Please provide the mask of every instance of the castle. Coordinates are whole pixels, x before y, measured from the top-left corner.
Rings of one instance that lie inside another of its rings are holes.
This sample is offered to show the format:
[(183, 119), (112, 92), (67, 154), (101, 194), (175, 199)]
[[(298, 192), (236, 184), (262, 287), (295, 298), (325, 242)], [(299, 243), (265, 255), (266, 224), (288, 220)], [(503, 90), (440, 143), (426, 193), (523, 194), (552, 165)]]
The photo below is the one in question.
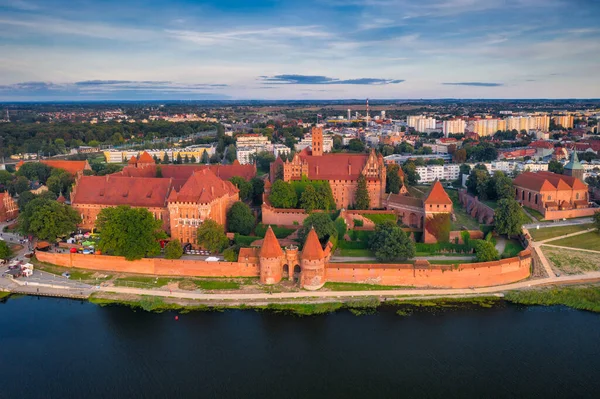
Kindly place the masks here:
[(284, 161), (279, 158), (270, 165), (270, 178), (272, 184), (278, 173), (283, 173), (283, 180), (287, 182), (294, 180), (300, 180), (304, 177), (313, 180), (328, 181), (332, 191), (337, 208), (348, 208), (353, 205), (358, 184), (358, 179), (361, 174), (366, 178), (370, 201), (370, 208), (381, 208), (385, 196), (386, 170), (382, 154), (376, 154), (373, 149), (369, 154), (351, 154), (345, 153), (333, 154), (323, 153), (323, 132), (321, 127), (312, 127), (312, 146), (310, 151), (306, 148), (295, 154), (292, 161)]
[(235, 161), (233, 165), (156, 165), (154, 159), (145, 151), (139, 158), (132, 157), (123, 171), (108, 176), (78, 176), (71, 195), (71, 205), (81, 216), (80, 229), (93, 230), (99, 212), (105, 207), (124, 205), (147, 208), (153, 215), (156, 220), (161, 220), (163, 229), (174, 239), (178, 239), (182, 244), (196, 246), (197, 229), (204, 220), (211, 219), (222, 225), (226, 224), (226, 214), (229, 209), (239, 198), (239, 191), (228, 179), (234, 176), (241, 176), (248, 180), (256, 174), (255, 165), (241, 165)]

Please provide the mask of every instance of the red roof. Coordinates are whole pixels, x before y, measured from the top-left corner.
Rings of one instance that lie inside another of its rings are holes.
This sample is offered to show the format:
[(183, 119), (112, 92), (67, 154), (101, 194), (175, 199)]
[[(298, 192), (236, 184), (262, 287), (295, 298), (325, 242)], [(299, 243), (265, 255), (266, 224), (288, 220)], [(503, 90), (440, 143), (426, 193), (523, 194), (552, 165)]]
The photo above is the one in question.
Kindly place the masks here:
[(260, 258), (278, 258), (283, 256), (283, 252), (277, 239), (270, 225), (265, 235), (260, 252)]
[(574, 177), (568, 176), (543, 171), (538, 173), (528, 172), (522, 173), (515, 178), (513, 182), (515, 186), (529, 189), (536, 192), (561, 190), (561, 191), (574, 189), (577, 190), (582, 190), (587, 189), (587, 186), (580, 180)]
[(177, 193), (171, 193), (168, 200), (170, 202), (190, 202), (194, 203), (207, 204), (212, 202), (216, 199), (227, 195), (231, 196), (236, 194), (240, 191), (231, 182), (220, 179), (210, 169), (204, 169), (194, 172)]
[(303, 248), (302, 253), (302, 258), (308, 260), (319, 260), (324, 258), (324, 253), (317, 235), (314, 229), (315, 228), (311, 228), (308, 235)]
[(582, 189), (588, 189), (587, 185), (579, 179), (575, 177), (557, 174), (551, 172), (545, 171), (539, 171), (538, 174), (548, 179), (555, 187), (559, 187), (558, 182), (559, 180), (570, 188), (577, 190)]
[(452, 201), (444, 189), (441, 183), (437, 179), (433, 184), (429, 192), (424, 200), (424, 204), (445, 204), (452, 205)]
[(48, 166), (53, 168), (57, 168), (65, 170), (71, 174), (74, 175), (87, 169), (87, 171), (91, 169), (87, 161), (79, 161), (57, 160), (41, 160), (40, 162)]
[(543, 141), (537, 141), (530, 143), (530, 145), (528, 146), (535, 148), (540, 148), (551, 149), (554, 147), (554, 143), (553, 142)]
[(75, 189), (72, 194), (72, 205), (83, 204), (112, 205), (112, 206), (123, 205), (129, 205), (135, 207), (166, 207), (167, 197), (172, 187), (172, 181), (169, 179), (153, 178), (132, 178), (116, 177), (110, 176), (82, 176), (78, 181)]
[[(229, 165), (174, 165), (170, 164), (160, 165), (161, 171), (163, 178), (173, 178), (177, 187), (181, 187), (194, 172), (208, 169), (223, 180), (228, 180), (234, 176), (239, 176), (248, 181), (252, 179), (256, 174), (256, 167), (252, 164), (241, 165), (237, 163)], [(125, 167), (122, 172), (118, 172), (119, 175), (135, 177), (156, 177), (156, 165), (151, 165), (145, 168)]]
[(129, 159), (128, 164), (131, 165), (135, 165), (137, 162), (137, 158), (134, 156), (133, 156)]
[(155, 162), (154, 158), (151, 156), (145, 151), (140, 155), (140, 156), (138, 160), (138, 164), (154, 164)]
[(304, 155), (300, 153), (301, 158), (308, 163), (308, 178), (312, 180), (357, 180), (363, 169), (368, 159), (369, 155), (365, 154), (347, 154), (343, 153), (337, 154), (325, 154), (321, 156)]

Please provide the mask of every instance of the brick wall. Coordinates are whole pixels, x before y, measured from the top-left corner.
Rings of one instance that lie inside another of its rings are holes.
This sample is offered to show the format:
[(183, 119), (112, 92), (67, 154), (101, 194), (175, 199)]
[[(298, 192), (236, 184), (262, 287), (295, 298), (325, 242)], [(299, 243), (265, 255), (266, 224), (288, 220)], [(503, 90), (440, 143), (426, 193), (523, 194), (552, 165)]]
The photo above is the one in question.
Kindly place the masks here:
[(259, 264), (236, 262), (210, 262), (195, 260), (170, 260), (159, 258), (146, 258), (134, 261), (127, 261), (122, 257), (99, 255), (67, 254), (61, 254), (45, 252), (37, 252), (36, 256), (39, 261), (55, 264), (60, 266), (94, 270), (98, 270), (116, 272), (180, 276), (215, 277), (259, 277)]
[(263, 202), (262, 209), (262, 223), (266, 225), (276, 225), (293, 227), (295, 221), (298, 225), (302, 225), (303, 221), (308, 217), (304, 209), (289, 209), (275, 208)]
[(596, 212), (600, 211), (600, 208), (586, 208), (582, 209), (562, 210), (550, 211), (552, 210), (545, 210), (544, 215), (544, 219), (549, 220), (555, 220), (565, 218), (565, 219), (572, 218), (592, 216)]
[(462, 239), (461, 233), (464, 231), (467, 231), (469, 234), (470, 239), (476, 240), (478, 239), (482, 239), (484, 238), (484, 234), (482, 231), (478, 230), (463, 230), (463, 231), (451, 231), (449, 237), (449, 242), (451, 243), (455, 243), (455, 239), (458, 238), (459, 242), (457, 243), (462, 244), (464, 243)]

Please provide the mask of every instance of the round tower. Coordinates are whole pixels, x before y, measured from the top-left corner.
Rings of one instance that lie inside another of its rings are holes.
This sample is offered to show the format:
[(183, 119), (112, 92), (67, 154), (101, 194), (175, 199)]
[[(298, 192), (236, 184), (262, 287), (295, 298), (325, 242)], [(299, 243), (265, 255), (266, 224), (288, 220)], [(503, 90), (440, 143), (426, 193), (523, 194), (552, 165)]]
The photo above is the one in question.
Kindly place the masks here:
[(311, 228), (304, 245), (301, 256), (301, 271), (300, 286), (308, 290), (317, 290), (324, 286), (325, 280), (325, 255), (314, 228)]
[(269, 226), (265, 235), (262, 246), (259, 253), (260, 277), (260, 283), (269, 285), (279, 283), (282, 278), (282, 261), (284, 257), (283, 251), (271, 227)]

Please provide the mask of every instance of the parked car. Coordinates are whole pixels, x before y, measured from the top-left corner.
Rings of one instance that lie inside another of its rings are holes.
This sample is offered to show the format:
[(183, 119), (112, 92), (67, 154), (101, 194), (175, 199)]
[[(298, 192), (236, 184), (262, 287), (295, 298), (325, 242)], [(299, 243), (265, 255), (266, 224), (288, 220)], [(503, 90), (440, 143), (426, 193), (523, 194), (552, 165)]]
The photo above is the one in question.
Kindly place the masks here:
[(61, 274), (63, 275), (62, 276), (68, 279), (70, 278), (70, 274), (69, 272), (65, 272)]

